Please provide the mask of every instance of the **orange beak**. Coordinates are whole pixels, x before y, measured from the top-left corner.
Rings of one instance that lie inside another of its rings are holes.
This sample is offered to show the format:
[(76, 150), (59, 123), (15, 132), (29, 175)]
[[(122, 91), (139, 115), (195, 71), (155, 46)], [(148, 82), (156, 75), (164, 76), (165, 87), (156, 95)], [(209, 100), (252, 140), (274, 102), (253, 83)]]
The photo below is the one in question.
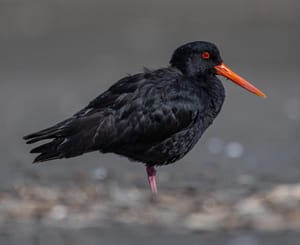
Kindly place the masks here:
[(266, 95), (261, 91), (243, 78), (234, 72), (229, 68), (222, 62), (220, 65), (217, 65), (214, 67), (216, 70), (217, 75), (221, 75), (229, 79), (240, 86), (249, 91), (261, 97), (266, 98)]

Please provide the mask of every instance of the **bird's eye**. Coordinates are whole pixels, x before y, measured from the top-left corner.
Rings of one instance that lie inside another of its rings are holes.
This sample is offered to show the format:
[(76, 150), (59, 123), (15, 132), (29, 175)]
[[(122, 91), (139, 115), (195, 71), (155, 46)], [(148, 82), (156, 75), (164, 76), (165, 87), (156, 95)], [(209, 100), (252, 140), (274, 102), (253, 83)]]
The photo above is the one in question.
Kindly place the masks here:
[(210, 57), (210, 53), (206, 51), (201, 54), (201, 55), (203, 59), (209, 59)]

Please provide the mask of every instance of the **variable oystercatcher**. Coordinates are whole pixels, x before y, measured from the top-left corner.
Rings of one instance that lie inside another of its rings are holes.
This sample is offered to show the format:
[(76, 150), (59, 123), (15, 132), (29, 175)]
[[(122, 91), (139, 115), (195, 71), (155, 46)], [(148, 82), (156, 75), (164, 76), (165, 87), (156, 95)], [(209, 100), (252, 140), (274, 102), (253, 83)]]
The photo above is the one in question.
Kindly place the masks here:
[(42, 162), (55, 159), (74, 157), (88, 152), (97, 151), (104, 153), (110, 152), (125, 156), (132, 160), (145, 163), (150, 187), (153, 193), (157, 192), (155, 177), (156, 173), (155, 166), (170, 164), (182, 158), (197, 142), (203, 133), (216, 117), (221, 109), (225, 96), (224, 87), (216, 75), (222, 75), (251, 92), (265, 98), (265, 94), (228, 68), (223, 62), (218, 49), (214, 44), (202, 41), (195, 41), (181, 46), (175, 50), (170, 61), (170, 67), (153, 70), (146, 70), (142, 73), (125, 77), (117, 82), (91, 102), (83, 109), (69, 118), (51, 127), (24, 137), (28, 144), (34, 143), (41, 140), (52, 140), (31, 150), (31, 153), (40, 153), (33, 162)]

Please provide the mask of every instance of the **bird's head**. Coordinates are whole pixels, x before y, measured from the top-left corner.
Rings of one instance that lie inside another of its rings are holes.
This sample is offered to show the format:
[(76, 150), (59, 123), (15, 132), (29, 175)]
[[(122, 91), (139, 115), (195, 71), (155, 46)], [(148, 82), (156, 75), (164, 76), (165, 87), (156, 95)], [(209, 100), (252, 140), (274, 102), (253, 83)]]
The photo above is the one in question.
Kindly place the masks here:
[(266, 97), (266, 95), (254, 86), (238, 75), (225, 65), (222, 59), (219, 51), (217, 47), (213, 44), (209, 42), (201, 41), (196, 41), (185, 44), (181, 46), (175, 50), (170, 61), (171, 66), (175, 67), (181, 71), (185, 75), (191, 77), (205, 77), (211, 75), (221, 75), (229, 79), (240, 86), (257, 95), (261, 97)]

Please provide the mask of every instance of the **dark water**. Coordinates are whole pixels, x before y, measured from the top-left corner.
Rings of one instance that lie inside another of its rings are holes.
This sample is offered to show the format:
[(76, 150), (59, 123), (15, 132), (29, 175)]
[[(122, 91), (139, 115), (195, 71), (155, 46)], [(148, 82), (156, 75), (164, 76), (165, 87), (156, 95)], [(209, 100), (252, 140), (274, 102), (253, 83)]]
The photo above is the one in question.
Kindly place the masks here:
[[(159, 189), (174, 192), (190, 189), (202, 191), (204, 200), (212, 193), (224, 192), (231, 199), (230, 193), (268, 193), (282, 184), (297, 185), (300, 179), (300, 102), (299, 61), (300, 25), (299, 2), (290, 0), (284, 2), (275, 1), (186, 1), (179, 3), (171, 1), (153, 1), (146, 3), (139, 1), (67, 1), (0, 1), (0, 96), (1, 125), (0, 217), (0, 244), (63, 244), (104, 244), (167, 243), (180, 244), (186, 242), (190, 244), (208, 243), (217, 244), (298, 244), (300, 227), (299, 218), (300, 198), (295, 194), (296, 205), (289, 209), (289, 215), (280, 209), (276, 211), (280, 217), (297, 217), (291, 221), (287, 220), (275, 229), (257, 227), (255, 221), (252, 225), (233, 226), (224, 230), (217, 227), (199, 232), (187, 227), (174, 229), (162, 220), (146, 225), (142, 222), (122, 222), (110, 214), (100, 226), (88, 222), (79, 229), (69, 225), (62, 227), (41, 222), (36, 210), (24, 220), (17, 215), (6, 215), (14, 204), (21, 210), (31, 209), (17, 204), (27, 198), (18, 193), (20, 186), (74, 189), (81, 177), (85, 178), (84, 184), (97, 183), (93, 178), (100, 178), (99, 183), (104, 188), (116, 185), (123, 192), (136, 188), (142, 191), (143, 195), (147, 195), (147, 186), (143, 166), (113, 155), (88, 154), (82, 157), (36, 166), (31, 165), (32, 156), (28, 154), (29, 149), (21, 139), (23, 135), (51, 125), (74, 113), (124, 75), (141, 71), (143, 67), (156, 68), (166, 66), (173, 50), (182, 43), (195, 40), (207, 40), (215, 42), (221, 50), (224, 61), (234, 70), (252, 82), (269, 96), (265, 101), (224, 80), (228, 98), (219, 117), (190, 154), (173, 166), (159, 168)], [(190, 193), (182, 195), (196, 206), (196, 200)], [(181, 211), (186, 215), (196, 210)], [(177, 198), (174, 204), (180, 203), (183, 199)], [(43, 214), (41, 219), (46, 220), (48, 216)], [(153, 209), (160, 208), (154, 204)], [(163, 214), (169, 210), (159, 211)]]

